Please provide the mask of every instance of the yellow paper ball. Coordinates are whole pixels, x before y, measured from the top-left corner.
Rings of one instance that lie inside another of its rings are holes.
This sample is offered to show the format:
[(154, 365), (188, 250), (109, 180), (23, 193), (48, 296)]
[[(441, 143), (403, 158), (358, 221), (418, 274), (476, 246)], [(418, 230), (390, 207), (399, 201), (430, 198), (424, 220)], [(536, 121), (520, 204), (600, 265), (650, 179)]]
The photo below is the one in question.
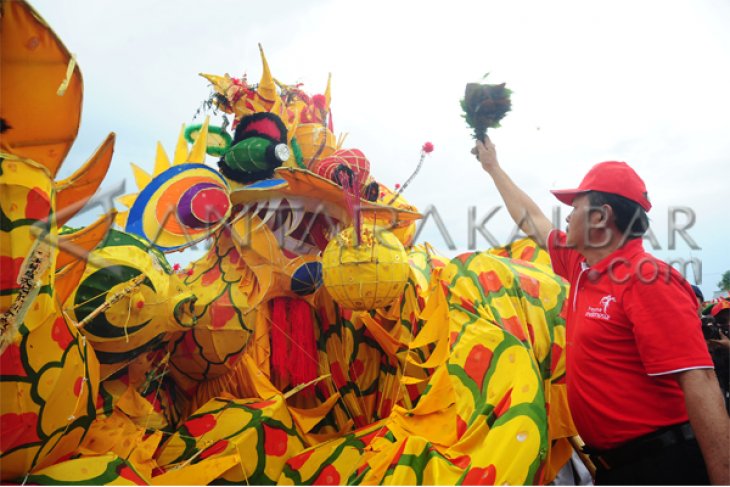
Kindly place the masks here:
[(395, 235), (386, 229), (372, 225), (363, 225), (358, 243), (356, 246), (353, 227), (346, 229), (328, 243), (323, 255), (324, 285), (333, 299), (343, 307), (355, 310), (369, 310), (388, 306), (403, 293), (409, 274), (407, 255), (403, 246)]

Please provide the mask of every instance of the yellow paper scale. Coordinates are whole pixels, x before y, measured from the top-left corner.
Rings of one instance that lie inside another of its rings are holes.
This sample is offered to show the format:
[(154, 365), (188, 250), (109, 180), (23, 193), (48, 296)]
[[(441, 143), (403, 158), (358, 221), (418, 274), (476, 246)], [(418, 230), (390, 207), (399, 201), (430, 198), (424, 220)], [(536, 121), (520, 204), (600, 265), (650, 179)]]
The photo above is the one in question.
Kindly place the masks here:
[(335, 136), (325, 127), (320, 124), (307, 123), (309, 124), (299, 124), (296, 129), (295, 134), (303, 156), (304, 164), (309, 164), (312, 159), (319, 150), (323, 138), (326, 138), (321, 152), (314, 162), (312, 160), (312, 165), (317, 161), (322, 160), (331, 155), (336, 149), (336, 143)]
[(353, 227), (346, 229), (328, 244), (323, 254), (324, 283), (328, 292), (337, 303), (347, 308), (355, 310), (367, 310), (386, 307), (403, 293), (409, 274), (406, 251), (396, 236), (384, 228), (373, 225), (366, 225), (362, 228), (359, 242), (355, 242)]

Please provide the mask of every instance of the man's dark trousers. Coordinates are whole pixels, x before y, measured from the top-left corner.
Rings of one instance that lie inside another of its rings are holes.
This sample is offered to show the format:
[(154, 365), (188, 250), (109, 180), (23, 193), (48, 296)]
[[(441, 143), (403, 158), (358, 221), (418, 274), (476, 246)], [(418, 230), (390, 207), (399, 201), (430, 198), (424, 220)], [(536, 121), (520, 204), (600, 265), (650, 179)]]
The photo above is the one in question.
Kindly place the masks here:
[(710, 483), (704, 459), (696, 439), (688, 441), (664, 448), (651, 455), (642, 458), (634, 462), (626, 464), (607, 470), (599, 468), (596, 474), (595, 485), (709, 485)]

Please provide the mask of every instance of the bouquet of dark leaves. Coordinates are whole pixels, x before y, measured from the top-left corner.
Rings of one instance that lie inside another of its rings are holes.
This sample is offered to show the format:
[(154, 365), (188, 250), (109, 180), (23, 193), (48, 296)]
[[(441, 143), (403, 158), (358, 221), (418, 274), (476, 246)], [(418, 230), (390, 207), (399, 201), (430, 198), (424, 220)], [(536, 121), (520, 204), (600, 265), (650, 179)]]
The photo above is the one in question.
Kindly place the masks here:
[[(505, 87), (505, 83), (496, 84), (467, 83), (464, 97), (461, 101), (461, 106), (464, 112), (462, 116), (474, 131), (474, 138), (483, 142), (488, 128), (500, 128), (499, 123), (511, 109), (511, 98), (512, 91)], [(489, 73), (482, 78), (483, 82)]]

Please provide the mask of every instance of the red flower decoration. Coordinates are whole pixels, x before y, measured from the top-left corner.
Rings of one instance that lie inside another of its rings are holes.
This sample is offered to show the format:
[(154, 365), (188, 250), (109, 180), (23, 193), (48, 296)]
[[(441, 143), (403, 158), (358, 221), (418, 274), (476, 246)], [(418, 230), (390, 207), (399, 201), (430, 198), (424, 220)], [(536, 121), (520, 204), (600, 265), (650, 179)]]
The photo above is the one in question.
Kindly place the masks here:
[(263, 409), (266, 407), (276, 404), (277, 403), (273, 400), (269, 400), (267, 401), (250, 403), (245, 405), (245, 407), (258, 410)]
[[(464, 434), (467, 431), (468, 427), (467, 423), (457, 414), (456, 416), (456, 420), (457, 438), (460, 439)], [(462, 467), (460, 468), (464, 468), (466, 467)]]
[(210, 326), (215, 330), (224, 328), (227, 323), (236, 316), (236, 307), (232, 304), (228, 293), (224, 292), (221, 296), (215, 299), (211, 304), (209, 309), (210, 313)]
[(46, 221), (51, 210), (51, 204), (48, 195), (41, 189), (35, 186), (27, 195), (27, 204), (25, 214), (26, 219)]
[(178, 271), (180, 271), (181, 267), (182, 266), (178, 263), (176, 263), (175, 265), (174, 263), (173, 270), (177, 272)]
[(511, 403), (512, 388), (510, 388), (505, 395), (495, 407), (493, 411), (494, 414), (497, 418), (503, 415), (506, 411), (510, 409)]
[(395, 187), (396, 190), (400, 188), (401, 185), (397, 183), (396, 182)]
[(471, 461), (471, 459), (469, 455), (463, 455), (457, 458), (451, 459), (450, 458), (451, 463), (459, 468), (464, 469), (465, 469), (470, 465)]
[(83, 390), (83, 383), (85, 378), (83, 377), (78, 377), (74, 385), (74, 390), (73, 390), (75, 397), (79, 397)]
[(534, 258), (535, 248), (533, 247), (528, 247), (524, 249), (523, 250), (521, 254), (520, 259), (526, 261), (530, 261)]
[(212, 414), (206, 414), (204, 415), (187, 421), (184, 425), (192, 436), (198, 438), (202, 436), (206, 433), (214, 429), (217, 424), (216, 420)]
[(52, 328), (52, 334), (51, 338), (55, 341), (62, 350), (66, 350), (74, 339), (74, 338), (68, 326), (63, 318), (60, 317), (56, 319)]
[(40, 442), (37, 431), (38, 414), (29, 412), (20, 414), (8, 413), (0, 416), (0, 448), (4, 453), (11, 449), (11, 448), (29, 443), (35, 443)]
[(493, 352), (486, 347), (480, 344), (476, 344), (469, 353), (463, 367), (467, 375), (472, 379), (473, 379), (481, 392), (485, 375), (491, 363), (493, 356)]
[(522, 326), (521, 320), (516, 316), (508, 318), (502, 318), (502, 324), (505, 330), (514, 335), (518, 340), (522, 341), (526, 341), (527, 337)]
[(495, 271), (489, 271), (486, 273), (481, 273), (478, 275), (478, 279), (483, 288), (485, 292), (497, 292), (504, 286), (498, 275)]
[(490, 465), (486, 468), (477, 468), (475, 467), (471, 468), (462, 481), (462, 485), (494, 485), (496, 478), (496, 469), (494, 465)]
[(357, 439), (363, 442), (365, 446), (369, 446), (373, 440), (377, 437), (383, 437), (387, 434), (389, 430), (383, 427), (381, 427)]
[(529, 276), (519, 273), (518, 273), (520, 285), (525, 293), (533, 297), (540, 298), (539, 290), (540, 286), (538, 280)]
[(434, 147), (432, 143), (431, 142), (427, 142), (423, 145), (422, 150), (426, 153), (431, 153), (434, 149)]
[(266, 455), (281, 457), (286, 453), (288, 448), (287, 444), (288, 440), (288, 436), (285, 431), (278, 429), (272, 428), (265, 424), (263, 424), (264, 432), (264, 447)]
[(129, 481), (134, 485), (146, 485), (147, 483), (131, 468), (127, 464), (121, 463), (116, 468), (116, 474), (121, 477)]
[(301, 468), (311, 456), (314, 452), (314, 450), (309, 450), (309, 451), (293, 457), (287, 462), (293, 470), (297, 471), (301, 469)]
[(364, 366), (363, 362), (358, 359), (356, 359), (350, 367), (350, 372), (352, 377), (355, 381), (363, 375), (364, 371)]
[(318, 94), (313, 96), (312, 100), (315, 107), (321, 110), (325, 110), (327, 102), (325, 96), (320, 94)]
[(340, 475), (336, 468), (332, 465), (327, 465), (322, 471), (319, 476), (312, 485), (340, 485), (341, 479)]
[[(217, 281), (221, 276), (221, 271), (217, 265), (212, 267), (207, 271), (203, 275), (201, 281), (202, 286), (205, 287), (209, 286)], [(188, 272), (192, 272), (192, 268), (191, 270)]]
[(27, 373), (24, 369), (21, 359), (21, 354), (19, 346), (14, 344), (11, 344), (0, 357), (0, 369), (3, 375), (14, 375), (23, 377), (27, 377)]

